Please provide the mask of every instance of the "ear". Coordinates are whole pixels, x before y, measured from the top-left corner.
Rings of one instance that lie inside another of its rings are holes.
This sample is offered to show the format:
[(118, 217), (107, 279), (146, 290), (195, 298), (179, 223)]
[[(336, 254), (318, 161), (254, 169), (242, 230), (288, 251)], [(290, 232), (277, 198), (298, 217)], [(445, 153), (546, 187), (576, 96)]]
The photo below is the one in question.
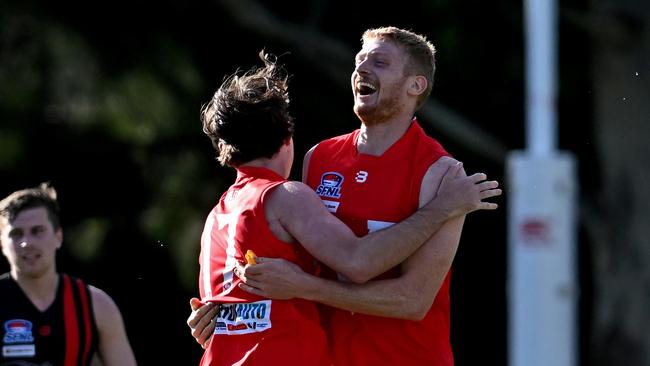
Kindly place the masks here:
[(57, 249), (60, 249), (62, 245), (63, 237), (63, 232), (61, 228), (59, 228), (55, 233), (55, 234), (57, 241)]
[(421, 75), (415, 75), (417, 76), (412, 76), (410, 81), (409, 88), (409, 93), (412, 95), (419, 95), (425, 92), (426, 88), (427, 88), (428, 82), (425, 76)]

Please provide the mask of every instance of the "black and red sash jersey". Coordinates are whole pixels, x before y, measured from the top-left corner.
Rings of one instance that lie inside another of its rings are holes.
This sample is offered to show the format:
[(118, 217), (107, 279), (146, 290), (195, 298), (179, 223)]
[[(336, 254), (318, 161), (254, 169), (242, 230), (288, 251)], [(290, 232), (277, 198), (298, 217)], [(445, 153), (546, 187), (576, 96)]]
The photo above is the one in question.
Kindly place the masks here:
[(44, 311), (37, 309), (10, 275), (7, 273), (0, 276), (0, 318), (2, 351), (0, 355), (0, 366), (20, 365), (25, 366), (84, 366), (89, 365), (96, 350), (98, 335), (93, 313), (91, 298), (88, 286), (80, 279), (63, 274), (59, 275), (59, 283), (54, 302)]
[[(314, 189), (329, 210), (360, 236), (389, 226), (406, 218), (418, 209), (421, 183), (428, 169), (440, 157), (449, 155), (437, 141), (426, 135), (415, 119), (405, 134), (380, 156), (375, 156), (359, 153), (356, 146), (360, 130), (326, 140), (318, 144), (311, 154), (307, 171), (307, 184)], [(398, 365), (452, 366), (453, 362), (450, 340), (450, 304), (449, 293), (450, 277), (448, 273), (430, 309), (422, 321), (413, 321), (394, 318), (373, 316), (335, 309), (329, 319), (329, 336), (335, 365), (375, 366)], [(396, 278), (401, 274), (398, 266), (374, 279)]]

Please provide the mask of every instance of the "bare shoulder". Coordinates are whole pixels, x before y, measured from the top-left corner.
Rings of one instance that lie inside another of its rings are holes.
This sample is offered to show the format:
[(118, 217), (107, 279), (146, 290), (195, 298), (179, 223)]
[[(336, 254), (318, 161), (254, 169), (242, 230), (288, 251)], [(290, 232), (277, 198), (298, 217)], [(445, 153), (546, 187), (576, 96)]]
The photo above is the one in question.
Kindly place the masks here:
[(299, 197), (305, 195), (310, 195), (315, 194), (313, 190), (308, 186), (302, 182), (290, 180), (283, 183), (276, 188), (273, 192), (285, 197), (282, 198), (287, 198), (290, 196), (297, 196)]
[(429, 166), (422, 180), (421, 184), (419, 201), (420, 207), (433, 198), (438, 190), (444, 176), (450, 168), (459, 162), (458, 160), (449, 156), (442, 156)]
[(113, 299), (103, 290), (94, 286), (89, 285), (90, 293), (94, 304), (103, 308), (108, 307), (115, 306)]
[(271, 221), (277, 220), (282, 223), (286, 224), (296, 220), (302, 220), (313, 215), (322, 214), (321, 210), (325, 210), (323, 203), (313, 190), (304, 183), (296, 181), (287, 181), (277, 187), (270, 192), (265, 200), (264, 205), (265, 212), (268, 220)]
[(268, 213), (270, 209), (271, 212), (284, 211), (298, 209), (307, 202), (317, 198), (316, 193), (306, 184), (294, 180), (290, 180), (283, 183), (273, 189), (268, 195), (265, 201), (264, 206)]
[(319, 144), (316, 144), (310, 148), (306, 153), (303, 160), (308, 161), (311, 156), (318, 145)]
[(459, 161), (452, 157), (448, 156), (442, 156), (431, 165), (428, 170), (426, 174), (433, 173), (439, 173), (443, 175), (450, 168), (459, 162)]
[(316, 144), (309, 149), (305, 155), (303, 160), (302, 171), (302, 182), (306, 182), (307, 178), (309, 163), (311, 156), (318, 145), (319, 144)]
[(121, 315), (117, 306), (113, 299), (104, 291), (96, 287), (89, 285), (95, 318), (99, 327), (109, 324), (114, 321), (121, 318)]

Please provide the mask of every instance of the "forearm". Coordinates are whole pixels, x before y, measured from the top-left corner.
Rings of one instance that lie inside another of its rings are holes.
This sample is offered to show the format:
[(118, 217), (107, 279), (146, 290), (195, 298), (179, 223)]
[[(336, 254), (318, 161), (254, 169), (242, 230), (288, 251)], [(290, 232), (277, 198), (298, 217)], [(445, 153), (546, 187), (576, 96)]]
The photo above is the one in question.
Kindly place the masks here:
[(363, 237), (359, 237), (348, 227), (325, 209), (319, 197), (309, 187), (294, 182), (284, 184), (271, 192), (267, 198), (265, 205), (266, 215), (277, 220), (283, 228), (315, 257), (336, 271), (343, 274), (352, 281), (361, 283), (399, 264), (416, 250), (435, 232), (441, 227), (448, 217), (446, 206), (435, 200), (428, 203), (403, 221), (383, 230), (379, 230)]
[(459, 216), (451, 219), (417, 251), (401, 265), (401, 275), (397, 278), (385, 280), (368, 282), (363, 285), (348, 283), (326, 281), (313, 285), (313, 291), (309, 292), (310, 299), (332, 306), (356, 312), (380, 316), (419, 320), (425, 315), (433, 302), (450, 268), (457, 250), (464, 221), (464, 216)]
[[(390, 228), (373, 232), (362, 238), (359, 238), (359, 242), (349, 254), (346, 260), (356, 263), (355, 272), (348, 278), (357, 283), (362, 283), (394, 267), (404, 261), (426, 242), (434, 233), (438, 231), (449, 218), (446, 213), (438, 209), (432, 201), (403, 221), (392, 226)], [(346, 271), (339, 271), (347, 276)]]
[(362, 284), (336, 281), (318, 277), (304, 272), (295, 264), (282, 259), (258, 257), (258, 264), (235, 269), (235, 273), (242, 279), (241, 288), (256, 295), (273, 299), (288, 299), (296, 297), (318, 302), (345, 310), (379, 316), (418, 320), (426, 313), (438, 289), (439, 285), (430, 274), (430, 264), (427, 265), (424, 271), (410, 271), (397, 278), (377, 281), (372, 281)]
[(466, 192), (471, 192), (467, 188), (459, 189), (462, 185), (471, 187), (476, 190), (471, 180), (465, 179), (457, 167), (454, 172), (450, 173), (452, 177), (462, 177), (458, 179), (447, 180), (446, 188), (439, 192), (444, 173), (447, 172), (447, 163), (434, 164), (429, 170), (423, 179), (419, 198), (421, 208), (403, 221), (393, 226), (388, 230), (380, 230), (365, 237), (360, 245), (355, 246), (356, 255), (362, 258), (357, 266), (358, 276), (351, 279), (359, 283), (374, 277), (404, 261), (416, 251), (448, 221), (462, 214), (468, 207), (472, 207), (481, 201)]
[(277, 299), (301, 298), (348, 310), (372, 315), (409, 318), (413, 315), (412, 307), (422, 296), (422, 287), (404, 278), (369, 282), (362, 284), (357, 284), (326, 279), (309, 274), (303, 271), (295, 264), (282, 259), (258, 257), (258, 264), (251, 266), (236, 268), (235, 274), (244, 282), (239, 286), (246, 291), (266, 298)]
[(341, 309), (369, 315), (415, 320), (419, 319), (419, 306), (415, 300), (418, 296), (413, 289), (399, 284), (398, 280), (388, 280), (372, 281), (362, 284), (335, 281), (316, 277), (312, 277), (309, 288), (300, 297)]

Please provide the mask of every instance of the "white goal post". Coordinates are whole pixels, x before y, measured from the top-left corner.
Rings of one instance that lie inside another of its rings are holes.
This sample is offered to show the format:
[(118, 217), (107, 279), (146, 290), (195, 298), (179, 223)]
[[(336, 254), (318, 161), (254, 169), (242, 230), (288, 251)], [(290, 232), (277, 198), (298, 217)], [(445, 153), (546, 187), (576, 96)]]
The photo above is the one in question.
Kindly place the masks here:
[(576, 366), (578, 361), (577, 322), (577, 300), (579, 292), (577, 276), (576, 245), (576, 161), (571, 153), (557, 151), (556, 106), (556, 0), (524, 0), (526, 40), (526, 150), (510, 152), (506, 166), (508, 203), (508, 358), (509, 366)]

